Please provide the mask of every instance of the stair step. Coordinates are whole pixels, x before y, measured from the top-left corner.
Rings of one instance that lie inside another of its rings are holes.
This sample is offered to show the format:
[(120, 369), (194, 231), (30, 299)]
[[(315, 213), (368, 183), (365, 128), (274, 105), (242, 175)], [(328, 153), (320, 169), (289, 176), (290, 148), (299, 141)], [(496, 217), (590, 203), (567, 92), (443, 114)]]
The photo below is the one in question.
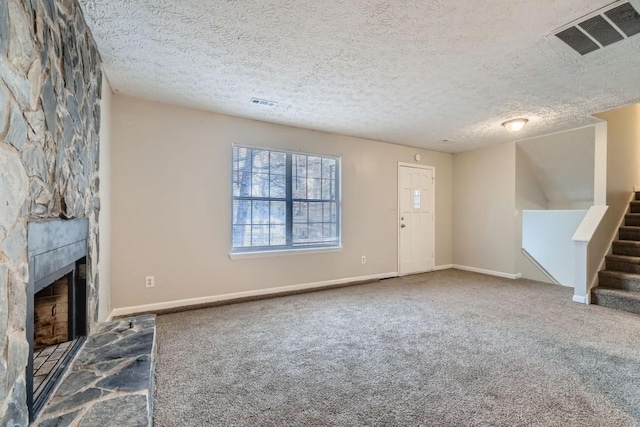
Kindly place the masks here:
[(640, 190), (639, 192), (635, 192), (635, 200), (636, 200), (640, 201)]
[(608, 255), (605, 257), (606, 263), (606, 270), (625, 272), (631, 273), (640, 274), (640, 257), (620, 255), (618, 254), (614, 254), (612, 255)]
[(616, 240), (612, 242), (612, 250), (613, 254), (619, 255), (636, 256), (640, 257), (640, 242), (635, 241), (623, 240)]
[(619, 271), (604, 270), (599, 272), (598, 277), (598, 284), (603, 287), (629, 291), (640, 292), (640, 274), (637, 274)]
[(633, 213), (625, 215), (625, 226), (640, 226), (640, 213)]
[(592, 290), (592, 303), (602, 306), (616, 309), (638, 314), (640, 314), (640, 293), (626, 290), (614, 289), (598, 286)]
[(640, 200), (635, 200), (630, 202), (630, 212), (633, 213), (640, 213)]
[(621, 240), (625, 240), (640, 241), (640, 227), (626, 226), (622, 226), (619, 230), (619, 239)]

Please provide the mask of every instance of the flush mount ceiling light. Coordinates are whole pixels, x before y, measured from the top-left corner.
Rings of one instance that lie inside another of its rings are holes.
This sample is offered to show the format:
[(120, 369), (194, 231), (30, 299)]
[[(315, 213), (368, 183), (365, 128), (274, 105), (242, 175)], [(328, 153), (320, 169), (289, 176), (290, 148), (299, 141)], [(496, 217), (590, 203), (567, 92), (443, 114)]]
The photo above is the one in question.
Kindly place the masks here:
[(519, 131), (527, 124), (529, 120), (525, 118), (519, 118), (515, 119), (509, 120), (501, 124), (507, 130), (511, 132), (515, 132)]

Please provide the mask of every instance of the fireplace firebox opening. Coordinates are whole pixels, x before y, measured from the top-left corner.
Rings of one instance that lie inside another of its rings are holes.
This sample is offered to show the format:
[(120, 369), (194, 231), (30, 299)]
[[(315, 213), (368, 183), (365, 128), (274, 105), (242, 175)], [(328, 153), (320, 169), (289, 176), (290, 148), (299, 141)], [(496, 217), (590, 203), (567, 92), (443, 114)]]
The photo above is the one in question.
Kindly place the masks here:
[(34, 327), (32, 364), (33, 368), (33, 403), (34, 413), (38, 413), (45, 403), (84, 340), (86, 333), (86, 326), (82, 317), (85, 311), (84, 302), (84, 285), (86, 278), (86, 257), (76, 262), (73, 270), (44, 288), (34, 295), (34, 304), (33, 319)]
[(83, 343), (87, 334), (87, 249), (88, 221), (84, 219), (64, 220), (28, 223), (28, 248), (30, 277), (28, 295), (28, 312), (27, 335), (30, 346), (30, 356), (27, 368), (27, 400), (31, 421), (35, 419)]

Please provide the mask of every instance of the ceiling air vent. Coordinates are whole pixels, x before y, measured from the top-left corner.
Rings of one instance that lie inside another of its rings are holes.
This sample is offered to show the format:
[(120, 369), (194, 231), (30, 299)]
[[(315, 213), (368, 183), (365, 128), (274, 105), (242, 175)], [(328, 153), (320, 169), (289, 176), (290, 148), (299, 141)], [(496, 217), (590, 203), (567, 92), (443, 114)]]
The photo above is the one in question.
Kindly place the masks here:
[(626, 3), (605, 12), (605, 15), (620, 29), (629, 37), (640, 33), (640, 15), (631, 3)]
[(257, 105), (265, 107), (273, 108), (277, 106), (278, 104), (277, 102), (256, 98), (252, 98), (250, 102), (254, 105)]
[(638, 11), (640, 3), (631, 4), (640, 0), (625, 1), (618, 1), (608, 6), (560, 28), (549, 35), (558, 39), (582, 55), (590, 53), (640, 33), (640, 15)]

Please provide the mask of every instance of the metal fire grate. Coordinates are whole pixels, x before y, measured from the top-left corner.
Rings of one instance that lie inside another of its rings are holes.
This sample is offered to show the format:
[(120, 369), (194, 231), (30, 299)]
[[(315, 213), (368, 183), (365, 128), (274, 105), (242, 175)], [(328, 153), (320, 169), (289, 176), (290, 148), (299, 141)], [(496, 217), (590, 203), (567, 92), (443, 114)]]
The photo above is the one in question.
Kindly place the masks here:
[(33, 359), (33, 364), (34, 372), (33, 377), (34, 385), (34, 399), (38, 399), (41, 395), (41, 391), (46, 388), (48, 381), (52, 379), (54, 373), (61, 365), (67, 355), (73, 347), (76, 340), (46, 347), (34, 352)]

